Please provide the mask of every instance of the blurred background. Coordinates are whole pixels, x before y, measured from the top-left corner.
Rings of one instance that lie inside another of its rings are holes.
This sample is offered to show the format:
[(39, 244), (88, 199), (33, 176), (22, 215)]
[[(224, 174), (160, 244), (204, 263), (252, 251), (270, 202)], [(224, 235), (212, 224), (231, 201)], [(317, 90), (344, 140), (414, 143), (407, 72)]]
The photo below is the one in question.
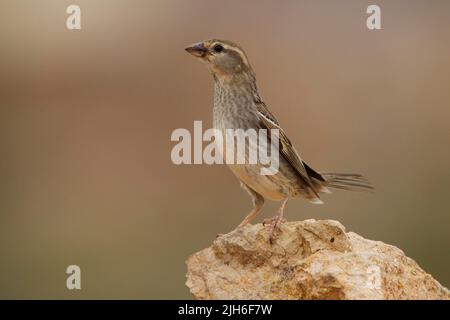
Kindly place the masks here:
[[(217, 234), (231, 231), (251, 209), (251, 200), (225, 165), (174, 165), (170, 160), (172, 130), (179, 128), (193, 129), (193, 120), (202, 120), (206, 129), (212, 125), (213, 81), (206, 68), (183, 50), (187, 44), (214, 37), (233, 40), (245, 49), (256, 73), (261, 94), (307, 162), (320, 171), (361, 172), (376, 185), (376, 194), (340, 192), (322, 196), (326, 203), (319, 207), (302, 200), (290, 201), (285, 212), (288, 220), (335, 219), (362, 236), (396, 245), (445, 286), (450, 286), (450, 168), (450, 1), (232, 1), (114, 0), (40, 1), (2, 0), (0, 10), (0, 298), (143, 298), (158, 299), (191, 298), (184, 284), (187, 256), (210, 245)], [(366, 8), (370, 3), (381, 6), (382, 30), (372, 32), (366, 28)], [(70, 263), (81, 266), (82, 290), (67, 291), (65, 270)], [(81, 7), (81, 31), (66, 30), (66, 7), (75, 3)], [(268, 203), (258, 221), (273, 215), (279, 204)]]

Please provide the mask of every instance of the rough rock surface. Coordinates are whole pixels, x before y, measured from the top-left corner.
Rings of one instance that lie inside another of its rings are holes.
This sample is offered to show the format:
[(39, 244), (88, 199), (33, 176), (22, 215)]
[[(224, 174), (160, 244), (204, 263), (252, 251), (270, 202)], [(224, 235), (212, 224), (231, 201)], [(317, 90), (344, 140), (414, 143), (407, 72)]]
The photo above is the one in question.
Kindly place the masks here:
[(450, 299), (450, 291), (439, 284), (435, 279), (420, 268), (416, 262), (409, 258), (398, 248), (378, 241), (367, 240), (355, 233), (346, 231), (339, 222), (330, 220), (308, 220), (297, 222), (285, 222), (272, 245), (268, 241), (269, 227), (261, 224), (249, 225), (242, 230), (223, 235), (216, 239), (212, 246), (190, 256), (187, 262), (188, 270), (186, 284), (196, 299)]

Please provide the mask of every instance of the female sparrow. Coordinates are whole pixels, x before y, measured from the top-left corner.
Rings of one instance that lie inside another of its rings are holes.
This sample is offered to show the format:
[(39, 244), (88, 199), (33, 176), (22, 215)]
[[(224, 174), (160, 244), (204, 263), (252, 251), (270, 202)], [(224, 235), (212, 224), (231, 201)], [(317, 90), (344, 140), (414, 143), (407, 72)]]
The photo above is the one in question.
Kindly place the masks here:
[[(244, 51), (237, 45), (230, 41), (213, 39), (194, 44), (184, 49), (191, 54), (206, 63), (214, 79), (214, 93), (213, 124), (215, 129), (222, 131), (229, 129), (268, 129), (278, 129), (279, 137), (279, 171), (272, 175), (260, 175), (261, 164), (230, 164), (230, 168), (240, 181), (242, 186), (250, 195), (253, 201), (253, 209), (240, 224), (238, 228), (243, 227), (256, 217), (261, 210), (265, 199), (282, 202), (277, 214), (271, 221), (270, 242), (273, 242), (274, 231), (278, 229), (283, 220), (283, 213), (286, 203), (289, 198), (303, 197), (314, 203), (322, 203), (319, 196), (321, 192), (330, 193), (328, 187), (350, 190), (372, 190), (371, 186), (365, 178), (358, 174), (321, 173), (313, 169), (302, 160), (297, 152), (273, 115), (262, 100), (257, 90), (255, 74)], [(247, 148), (245, 158), (249, 158)]]

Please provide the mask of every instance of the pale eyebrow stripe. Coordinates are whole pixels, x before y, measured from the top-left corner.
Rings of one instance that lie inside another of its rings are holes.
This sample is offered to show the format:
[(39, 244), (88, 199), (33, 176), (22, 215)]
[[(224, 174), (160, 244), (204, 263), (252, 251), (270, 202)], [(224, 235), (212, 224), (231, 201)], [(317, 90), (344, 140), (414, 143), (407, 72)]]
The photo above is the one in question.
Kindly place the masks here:
[(225, 49), (230, 50), (231, 50), (238, 53), (239, 54), (241, 58), (248, 67), (249, 65), (249, 63), (247, 58), (244, 52), (238, 48), (236, 47), (232, 47), (227, 44), (221, 44)]

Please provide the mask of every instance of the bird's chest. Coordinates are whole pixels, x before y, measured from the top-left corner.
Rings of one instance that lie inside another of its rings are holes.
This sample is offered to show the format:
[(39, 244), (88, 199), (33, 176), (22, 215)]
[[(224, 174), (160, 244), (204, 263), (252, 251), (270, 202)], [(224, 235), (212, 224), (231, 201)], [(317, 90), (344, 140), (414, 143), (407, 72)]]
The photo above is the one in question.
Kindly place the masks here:
[[(246, 163), (240, 164), (235, 162), (232, 164), (228, 163), (231, 170), (239, 179), (254, 190), (268, 199), (275, 200), (281, 200), (287, 192), (281, 187), (284, 176), (277, 174), (270, 176), (261, 174), (261, 170), (262, 166), (259, 162), (253, 163), (249, 161), (251, 154), (258, 155), (262, 146), (258, 143), (258, 139), (251, 139), (245, 140), (243, 149), (238, 149), (238, 143), (228, 144), (229, 140), (229, 129), (241, 129), (249, 133), (252, 128), (256, 134), (260, 128), (257, 107), (252, 94), (244, 92), (238, 88), (233, 88), (224, 90), (222, 87), (216, 88), (214, 98), (213, 121), (214, 128), (222, 131), (222, 137), (224, 144), (221, 153), (227, 159), (236, 159), (239, 155), (244, 157)], [(262, 152), (267, 152), (264, 148)]]
[(231, 90), (216, 89), (214, 97), (213, 120), (214, 128), (221, 130), (226, 129), (242, 129), (246, 130), (250, 128), (257, 128), (256, 107), (252, 98), (237, 89)]

